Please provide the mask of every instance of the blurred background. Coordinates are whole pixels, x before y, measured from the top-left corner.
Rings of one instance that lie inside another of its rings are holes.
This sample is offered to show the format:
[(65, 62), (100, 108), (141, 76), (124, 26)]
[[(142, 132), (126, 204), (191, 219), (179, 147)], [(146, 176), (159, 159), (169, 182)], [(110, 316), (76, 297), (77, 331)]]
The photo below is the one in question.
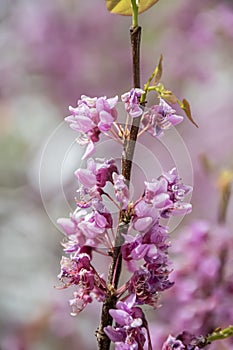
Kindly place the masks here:
[[(61, 216), (67, 216), (74, 205), (73, 199), (77, 185), (74, 181), (73, 172), (78, 166), (83, 151), (71, 141), (75, 139), (75, 135), (63, 121), (68, 112), (68, 105), (74, 106), (82, 93), (91, 96), (110, 96), (120, 95), (131, 88), (131, 56), (129, 38), (130, 17), (122, 17), (108, 13), (103, 1), (55, 0), (51, 1), (1, 0), (0, 5), (0, 112), (1, 116), (0, 139), (0, 217), (1, 221), (0, 242), (0, 261), (1, 271), (0, 294), (0, 350), (57, 350), (70, 349), (91, 350), (96, 348), (94, 332), (97, 327), (99, 315), (99, 305), (92, 304), (78, 317), (72, 319), (67, 301), (72, 291), (59, 291), (53, 287), (59, 284), (56, 278), (62, 253), (60, 242), (63, 236), (56, 226), (56, 219)], [(164, 296), (163, 306), (158, 313), (149, 311), (155, 348), (159, 349), (165, 334), (180, 332), (186, 325), (192, 332), (207, 332), (215, 327), (233, 323), (233, 296), (231, 247), (233, 250), (232, 233), (232, 200), (228, 204), (228, 214), (222, 222), (218, 217), (221, 195), (226, 185), (232, 183), (231, 171), (233, 167), (233, 101), (232, 88), (233, 66), (233, 5), (231, 1), (199, 0), (163, 0), (139, 17), (143, 28), (142, 45), (142, 83), (146, 82), (162, 53), (164, 58), (163, 84), (177, 95), (190, 101), (198, 130), (186, 119), (177, 129), (190, 154), (194, 178), (193, 213), (186, 218), (172, 235), (177, 270), (175, 277), (180, 283)], [(217, 349), (233, 349), (230, 341), (227, 346), (223, 344)]]

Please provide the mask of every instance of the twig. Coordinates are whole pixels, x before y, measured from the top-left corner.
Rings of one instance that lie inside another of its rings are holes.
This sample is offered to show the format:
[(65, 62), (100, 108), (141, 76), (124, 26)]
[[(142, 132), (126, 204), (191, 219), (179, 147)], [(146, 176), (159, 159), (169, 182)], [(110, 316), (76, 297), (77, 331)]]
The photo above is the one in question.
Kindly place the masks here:
[[(129, 223), (124, 221), (124, 211), (120, 209), (119, 217), (119, 221), (114, 249), (113, 248), (112, 262), (110, 266), (108, 277), (108, 290), (106, 298), (103, 304), (101, 319), (99, 327), (96, 333), (99, 350), (109, 350), (111, 341), (104, 332), (104, 328), (112, 324), (112, 318), (109, 313), (109, 310), (116, 308), (117, 297), (116, 292), (121, 272), (122, 261), (121, 250), (121, 246), (124, 241), (123, 235), (127, 233)], [(140, 117), (133, 119), (133, 122), (130, 131), (129, 137), (125, 139), (122, 156), (122, 174), (125, 178), (128, 186), (130, 181), (132, 164), (137, 137), (139, 129)], [(133, 26), (130, 30), (131, 45), (132, 49), (133, 69), (133, 77), (134, 87), (140, 87), (140, 49), (141, 27), (137, 26), (137, 20), (135, 23), (135, 15), (133, 18)]]

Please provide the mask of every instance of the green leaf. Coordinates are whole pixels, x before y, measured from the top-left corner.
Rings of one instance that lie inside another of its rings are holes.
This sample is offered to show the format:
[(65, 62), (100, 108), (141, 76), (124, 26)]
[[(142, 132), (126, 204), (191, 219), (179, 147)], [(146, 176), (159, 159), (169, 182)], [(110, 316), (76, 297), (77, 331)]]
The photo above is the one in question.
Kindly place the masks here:
[(155, 69), (154, 74), (154, 81), (155, 85), (159, 82), (162, 76), (163, 69), (162, 68), (162, 63), (163, 57), (161, 54), (160, 59), (158, 65)]
[(164, 89), (161, 93), (161, 95), (160, 95), (162, 99), (163, 99), (169, 103), (174, 104), (176, 103), (178, 99), (177, 98), (173, 93), (174, 92)]
[(180, 106), (184, 111), (189, 120), (198, 128), (198, 125), (194, 120), (192, 116), (191, 109), (189, 103), (186, 99), (184, 99), (181, 101), (174, 95), (172, 91), (166, 89), (163, 84), (159, 83), (156, 87), (155, 85), (155, 89), (161, 98), (165, 100), (167, 102), (173, 104), (178, 103)]
[(214, 332), (206, 337), (207, 342), (212, 342), (216, 340), (223, 339), (233, 336), (233, 326), (231, 325), (226, 328), (222, 330), (221, 328), (216, 329)]
[(155, 92), (156, 90), (159, 96), (160, 97), (169, 103), (174, 104), (179, 101), (177, 97), (174, 95), (172, 91), (166, 89), (163, 84), (159, 83), (158, 85), (154, 86)]
[(189, 120), (198, 128), (198, 125), (194, 120), (192, 116), (191, 109), (189, 103), (186, 99), (183, 99), (182, 102), (178, 101), (178, 102), (180, 106), (184, 111)]
[[(128, 16), (132, 16), (131, 0), (105, 0), (108, 11), (112, 12), (111, 13), (123, 15)], [(140, 13), (144, 12), (158, 2), (160, 0), (139, 0), (139, 6), (138, 13)]]

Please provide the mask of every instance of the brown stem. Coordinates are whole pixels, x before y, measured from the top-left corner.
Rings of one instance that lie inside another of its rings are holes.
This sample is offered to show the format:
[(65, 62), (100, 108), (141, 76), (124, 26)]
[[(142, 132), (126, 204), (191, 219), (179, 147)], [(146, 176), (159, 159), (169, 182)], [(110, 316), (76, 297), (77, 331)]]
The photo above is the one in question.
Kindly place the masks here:
[(132, 51), (133, 67), (133, 85), (135, 88), (139, 88), (140, 86), (140, 51), (141, 31), (141, 27), (139, 26), (135, 26), (137, 27), (132, 27), (130, 30), (130, 35)]
[[(124, 150), (122, 156), (122, 172), (129, 186), (132, 164), (132, 162), (135, 148), (139, 127), (141, 117), (136, 117), (138, 118), (133, 118), (133, 122), (130, 131), (129, 139), (125, 139)], [(135, 88), (140, 88), (140, 49), (141, 31), (141, 27), (137, 26), (138, 27), (131, 28), (130, 31), (131, 42), (133, 62), (133, 83)]]
[[(96, 333), (99, 350), (109, 350), (111, 341), (104, 332), (104, 328), (112, 324), (112, 318), (109, 313), (109, 310), (116, 308), (117, 297), (116, 292), (121, 272), (122, 261), (121, 250), (121, 246), (124, 241), (123, 235), (127, 233), (129, 223), (125, 219), (125, 213), (122, 209), (119, 214), (119, 220), (115, 244), (112, 257), (112, 263), (111, 263), (108, 275), (108, 290), (106, 298), (103, 304), (100, 324)], [(133, 119), (129, 137), (125, 141), (122, 156), (122, 174), (125, 178), (128, 186), (130, 181), (132, 164), (137, 137), (139, 129), (140, 117)], [(133, 77), (134, 87), (140, 87), (140, 49), (141, 27), (137, 26), (130, 29), (130, 34), (132, 51), (133, 65)]]

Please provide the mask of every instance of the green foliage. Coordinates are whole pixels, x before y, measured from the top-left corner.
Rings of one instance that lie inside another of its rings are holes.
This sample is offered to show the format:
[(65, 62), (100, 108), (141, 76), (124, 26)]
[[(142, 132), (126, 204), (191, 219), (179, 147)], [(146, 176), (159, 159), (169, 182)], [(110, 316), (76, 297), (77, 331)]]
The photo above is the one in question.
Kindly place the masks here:
[[(131, 0), (105, 0), (107, 8), (111, 13), (118, 14), (126, 16), (132, 16), (132, 13)], [(146, 11), (147, 10), (159, 1), (160, 0), (139, 0), (138, 3), (138, 13), (141, 13)]]
[(157, 84), (160, 80), (162, 76), (162, 70), (163, 72), (162, 63), (163, 57), (161, 54), (159, 62), (152, 74), (149, 78), (146, 84), (144, 84), (144, 89), (145, 93), (141, 96), (140, 104), (141, 102), (143, 104), (146, 100), (146, 96), (148, 91), (155, 90), (155, 86), (153, 86), (151, 87), (150, 85), (152, 81), (153, 80), (154, 80), (154, 84)]
[(172, 91), (166, 89), (163, 84), (160, 83), (156, 86), (151, 88), (152, 91), (152, 88), (157, 92), (159, 96), (167, 102), (171, 104), (173, 104), (178, 103), (185, 113), (185, 114), (187, 117), (191, 122), (193, 124), (197, 127), (198, 127), (197, 123), (194, 120), (192, 116), (191, 109), (189, 102), (185, 99), (184, 99), (181, 101), (176, 97)]
[(161, 79), (163, 70), (162, 65), (163, 56), (161, 54), (160, 59), (158, 65), (155, 69), (153, 74), (154, 76), (154, 84), (156, 85), (160, 80)]
[(178, 102), (178, 98), (174, 95), (172, 91), (166, 89), (163, 84), (162, 85), (161, 83), (156, 86), (156, 90), (161, 98), (168, 102), (169, 103), (174, 104)]
[(182, 102), (178, 100), (177, 101), (182, 109), (183, 109), (186, 115), (191, 122), (197, 127), (198, 127), (197, 123), (194, 120), (192, 116), (191, 110), (189, 102), (185, 99), (183, 99)]
[[(152, 74), (145, 85), (144, 84), (144, 89), (145, 93), (141, 96), (141, 104), (145, 103), (147, 94), (150, 91), (156, 91), (160, 97), (170, 104), (173, 104), (178, 103), (185, 113), (188, 119), (197, 127), (198, 127), (197, 123), (193, 119), (189, 102), (185, 99), (181, 101), (176, 97), (172, 91), (166, 89), (162, 83), (160, 83), (160, 80), (162, 76), (163, 70), (162, 64), (163, 58), (161, 54), (159, 62)], [(153, 80), (154, 85), (152, 86), (150, 85)]]
[(217, 329), (212, 333), (206, 337), (207, 342), (209, 342), (209, 343), (216, 340), (225, 339), (229, 337), (233, 336), (233, 326), (231, 325), (224, 329), (219, 328)]

